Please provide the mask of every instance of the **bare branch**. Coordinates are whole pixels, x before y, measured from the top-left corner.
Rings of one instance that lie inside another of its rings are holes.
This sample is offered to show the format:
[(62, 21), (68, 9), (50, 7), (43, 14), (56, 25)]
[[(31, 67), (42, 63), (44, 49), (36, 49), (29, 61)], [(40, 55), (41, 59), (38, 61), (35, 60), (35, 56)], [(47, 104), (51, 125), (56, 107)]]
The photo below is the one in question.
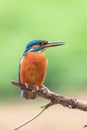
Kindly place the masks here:
[(17, 130), (21, 128), (29, 123), (38, 117), (44, 112), (45, 108), (43, 108), (38, 114), (31, 119), (30, 119), (19, 126), (14, 129), (15, 130)]
[(56, 104), (60, 104), (65, 107), (67, 107), (71, 109), (77, 109), (85, 111), (87, 111), (87, 102), (82, 101), (78, 99), (75, 99), (64, 96), (59, 95), (50, 91), (47, 87), (43, 86), (42, 88), (41, 86), (37, 92), (34, 87), (25, 88), (27, 87), (25, 85), (15, 81), (11, 80), (11, 83), (16, 86), (24, 90), (32, 91), (33, 92), (34, 91), (37, 95), (42, 97), (46, 99), (49, 99), (50, 100), (50, 104), (49, 102), (48, 104), (44, 106), (45, 108), (46, 109), (51, 106)]

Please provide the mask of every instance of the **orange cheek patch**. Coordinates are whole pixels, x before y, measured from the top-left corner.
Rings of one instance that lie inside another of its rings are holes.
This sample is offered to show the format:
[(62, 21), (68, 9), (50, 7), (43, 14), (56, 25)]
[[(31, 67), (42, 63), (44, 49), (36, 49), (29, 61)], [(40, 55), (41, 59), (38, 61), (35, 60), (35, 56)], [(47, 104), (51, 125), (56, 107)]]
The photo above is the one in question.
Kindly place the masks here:
[(34, 49), (38, 47), (38, 45), (36, 45), (31, 48), (32, 49)]

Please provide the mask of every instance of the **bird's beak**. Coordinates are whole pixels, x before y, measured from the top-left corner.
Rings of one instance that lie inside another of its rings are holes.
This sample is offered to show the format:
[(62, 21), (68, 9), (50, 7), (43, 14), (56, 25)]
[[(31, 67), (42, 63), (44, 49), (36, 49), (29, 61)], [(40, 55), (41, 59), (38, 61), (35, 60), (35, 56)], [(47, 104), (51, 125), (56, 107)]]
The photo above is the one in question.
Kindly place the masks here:
[(48, 42), (48, 44), (44, 45), (43, 48), (47, 48), (57, 46), (64, 45), (65, 42)]

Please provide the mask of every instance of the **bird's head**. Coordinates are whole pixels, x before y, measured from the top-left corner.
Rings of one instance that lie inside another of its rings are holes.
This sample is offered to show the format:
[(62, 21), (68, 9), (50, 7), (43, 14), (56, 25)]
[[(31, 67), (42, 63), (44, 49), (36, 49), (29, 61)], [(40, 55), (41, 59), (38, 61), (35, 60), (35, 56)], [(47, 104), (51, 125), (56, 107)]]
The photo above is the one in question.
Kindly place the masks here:
[(34, 41), (30, 41), (27, 45), (23, 55), (24, 55), (28, 52), (37, 52), (41, 51), (41, 52), (45, 49), (51, 47), (57, 46), (64, 45), (64, 42), (49, 42), (45, 40), (32, 40)]

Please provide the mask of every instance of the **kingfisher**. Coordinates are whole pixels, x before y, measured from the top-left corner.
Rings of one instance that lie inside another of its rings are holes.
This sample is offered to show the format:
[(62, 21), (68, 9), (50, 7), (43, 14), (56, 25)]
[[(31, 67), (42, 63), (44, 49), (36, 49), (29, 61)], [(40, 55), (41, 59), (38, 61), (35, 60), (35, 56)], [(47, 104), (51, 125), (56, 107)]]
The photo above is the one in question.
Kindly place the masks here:
[[(44, 82), (46, 75), (46, 70), (48, 62), (48, 61), (44, 53), (44, 50), (51, 47), (57, 46), (64, 45), (64, 42), (51, 42), (44, 40), (32, 40), (34, 41), (30, 41), (27, 45), (23, 54), (20, 60), (19, 69), (19, 82), (23, 84), (25, 84), (26, 88), (31, 87), (35, 87), (37, 91), (39, 88), (44, 86)], [(34, 92), (30, 92), (26, 90), (21, 90), (22, 96), (23, 97), (26, 99), (32, 99), (36, 98), (36, 93)]]

